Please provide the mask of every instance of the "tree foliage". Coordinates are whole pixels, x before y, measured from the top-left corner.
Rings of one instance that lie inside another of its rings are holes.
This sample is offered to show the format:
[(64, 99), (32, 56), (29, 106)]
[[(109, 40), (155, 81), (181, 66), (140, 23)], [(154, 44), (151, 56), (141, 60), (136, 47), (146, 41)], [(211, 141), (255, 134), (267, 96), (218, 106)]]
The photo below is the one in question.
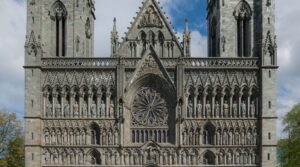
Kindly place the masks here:
[(0, 113), (0, 166), (15, 167), (23, 167), (24, 165), (24, 145), (23, 132), (22, 128), (21, 123), (17, 118), (15, 113), (11, 113), (1, 110)]
[(286, 116), (283, 122), (285, 127), (284, 132), (288, 133), (288, 138), (286, 139), (280, 140), (278, 144), (279, 155), (279, 159), (282, 167), (300, 167), (300, 104), (297, 104)]

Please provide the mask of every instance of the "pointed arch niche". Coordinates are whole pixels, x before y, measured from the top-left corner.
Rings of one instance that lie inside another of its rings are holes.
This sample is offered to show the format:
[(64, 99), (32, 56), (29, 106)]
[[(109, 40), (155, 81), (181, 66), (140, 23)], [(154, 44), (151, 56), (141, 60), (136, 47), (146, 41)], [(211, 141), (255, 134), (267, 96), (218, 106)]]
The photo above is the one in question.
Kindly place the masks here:
[(57, 0), (52, 6), (50, 13), (50, 16), (52, 20), (51, 26), (52, 28), (53, 38), (52, 42), (53, 46), (53, 55), (56, 55), (56, 57), (64, 57), (66, 54), (66, 35), (67, 15), (67, 11), (64, 4), (59, 0)]
[(250, 6), (245, 0), (241, 0), (235, 8), (234, 15), (237, 21), (237, 49), (238, 57), (250, 57), (251, 55), (251, 25), (252, 11)]
[(174, 123), (175, 119), (175, 104), (174, 97), (176, 97), (175, 90), (172, 84), (165, 79), (157, 75), (153, 74), (146, 74), (136, 80), (133, 84), (128, 87), (126, 94), (126, 100), (125, 105), (128, 112), (127, 116), (127, 120), (130, 120), (128, 126), (131, 127), (130, 131), (131, 135), (131, 139), (132, 143), (145, 143), (149, 141), (153, 141), (159, 143), (175, 143), (175, 127)]

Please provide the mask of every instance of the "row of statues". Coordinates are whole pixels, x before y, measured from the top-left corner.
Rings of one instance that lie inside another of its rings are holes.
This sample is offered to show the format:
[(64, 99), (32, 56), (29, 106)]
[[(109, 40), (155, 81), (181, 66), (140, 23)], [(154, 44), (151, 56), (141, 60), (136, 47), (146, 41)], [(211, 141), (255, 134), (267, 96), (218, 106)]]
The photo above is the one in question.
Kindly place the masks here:
[(60, 102), (58, 102), (54, 104), (50, 101), (46, 106), (45, 109), (45, 117), (48, 118), (114, 118), (115, 116), (115, 106), (113, 100), (110, 101), (112, 102), (108, 105), (102, 100), (98, 106), (97, 105), (95, 101), (93, 100), (89, 107), (88, 102), (84, 101), (83, 100), (80, 104), (77, 99), (72, 106), (69, 101), (66, 101), (66, 105), (65, 103), (63, 107)]
[(244, 102), (243, 100), (240, 105), (235, 101), (232, 104), (232, 108), (230, 105), (227, 100), (222, 104), (218, 101), (215, 102), (213, 106), (209, 100), (206, 101), (206, 104), (203, 105), (199, 100), (197, 104), (194, 104), (192, 99), (188, 99), (187, 110), (187, 118), (235, 118), (256, 117), (257, 115), (257, 108), (255, 103), (253, 100), (250, 104), (246, 104), (245, 100)]
[(56, 151), (51, 151), (45, 148), (43, 155), (44, 164), (59, 165), (142, 165), (150, 162), (155, 163), (161, 165), (193, 165), (206, 164), (210, 165), (223, 164), (230, 165), (232, 164), (237, 165), (248, 164), (248, 165), (257, 163), (257, 154), (244, 149), (238, 150), (229, 149), (225, 152), (224, 150), (217, 151), (216, 155), (210, 151), (203, 154), (198, 154), (200, 153), (194, 151), (190, 152), (187, 151), (175, 152), (164, 151), (160, 152), (156, 150), (135, 151), (131, 152), (125, 151), (121, 153), (118, 151), (110, 152), (112, 151), (107, 151), (100, 154), (98, 151), (94, 151), (85, 155), (81, 150), (64, 151), (60, 152)]
[(106, 129), (101, 131), (95, 132), (95, 130), (91, 130), (91, 133), (87, 133), (87, 131), (83, 130), (66, 130), (66, 129), (62, 131), (57, 129), (58, 130), (51, 130), (45, 129), (44, 132), (44, 141), (45, 145), (86, 145), (90, 144), (95, 145), (118, 145), (119, 143), (119, 135), (120, 133), (118, 129), (112, 130), (106, 130)]
[(66, 129), (62, 131), (60, 130), (51, 130), (45, 129), (44, 132), (44, 141), (45, 145), (86, 145), (87, 143), (87, 138), (88, 136), (86, 131), (84, 130), (74, 130), (76, 131), (70, 130), (66, 130)]
[(218, 164), (227, 165), (232, 165), (230, 164), (238, 165), (253, 164), (257, 164), (258, 158), (256, 153), (255, 152), (239, 151), (234, 151), (230, 150), (226, 152), (224, 151), (219, 152), (217, 156), (218, 160)]
[(181, 136), (182, 144), (185, 145), (208, 145), (206, 144), (213, 145), (257, 145), (257, 137), (258, 137), (256, 129), (253, 130), (249, 129), (248, 131), (244, 130), (236, 130), (230, 129), (229, 131), (227, 130), (223, 130), (223, 131), (219, 129), (215, 130), (211, 129), (206, 129), (202, 131), (200, 130), (202, 129), (198, 128), (195, 130), (184, 129)]

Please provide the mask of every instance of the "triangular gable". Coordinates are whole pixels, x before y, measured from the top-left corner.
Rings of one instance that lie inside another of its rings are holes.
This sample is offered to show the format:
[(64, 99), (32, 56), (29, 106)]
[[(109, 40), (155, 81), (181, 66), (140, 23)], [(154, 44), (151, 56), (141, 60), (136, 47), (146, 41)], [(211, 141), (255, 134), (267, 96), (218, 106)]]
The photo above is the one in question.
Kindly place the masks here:
[(164, 79), (168, 82), (175, 88), (174, 84), (166, 70), (161, 62), (152, 46), (149, 46), (151, 47), (147, 50), (146, 50), (135, 71), (131, 79), (130, 80), (129, 85), (133, 84), (136, 81), (140, 78), (148, 74), (153, 74), (159, 76)]
[(128, 40), (132, 41), (137, 39), (137, 35), (142, 31), (151, 29), (155, 32), (160, 31), (166, 36), (164, 37), (168, 37), (174, 41), (174, 43), (179, 50), (179, 51), (182, 55), (182, 47), (175, 32), (174, 32), (173, 28), (164, 13), (156, 0), (145, 0), (142, 2), (143, 6), (139, 9), (141, 10), (137, 13), (137, 17), (134, 17), (134, 20), (129, 28), (128, 32), (124, 33), (126, 34), (124, 39), (125, 39), (121, 44), (119, 50), (120, 53), (122, 54), (123, 49), (127, 49), (128, 47), (126, 43), (127, 39)]

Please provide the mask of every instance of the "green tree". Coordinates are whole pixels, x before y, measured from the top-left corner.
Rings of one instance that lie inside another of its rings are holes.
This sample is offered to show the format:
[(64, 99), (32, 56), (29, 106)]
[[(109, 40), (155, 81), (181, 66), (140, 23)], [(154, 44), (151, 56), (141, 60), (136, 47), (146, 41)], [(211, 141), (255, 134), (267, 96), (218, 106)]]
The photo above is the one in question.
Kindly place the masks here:
[(284, 132), (288, 134), (288, 138), (287, 139), (283, 139), (278, 142), (279, 159), (282, 167), (300, 167), (300, 104), (299, 104), (295, 106), (294, 106), (292, 110), (287, 114), (283, 121), (285, 128), (284, 127)]
[(20, 163), (21, 164), (24, 164), (24, 157), (24, 145), (23, 132), (22, 128), (21, 123), (17, 118), (15, 113), (10, 113), (6, 111), (2, 110), (0, 112), (0, 166), (16, 167), (20, 167)]
[(25, 166), (24, 161), (25, 156), (24, 147), (24, 140), (23, 136), (18, 135), (12, 140), (10, 142), (8, 146), (7, 155), (6, 153), (7, 166), (10, 167), (23, 167)]

